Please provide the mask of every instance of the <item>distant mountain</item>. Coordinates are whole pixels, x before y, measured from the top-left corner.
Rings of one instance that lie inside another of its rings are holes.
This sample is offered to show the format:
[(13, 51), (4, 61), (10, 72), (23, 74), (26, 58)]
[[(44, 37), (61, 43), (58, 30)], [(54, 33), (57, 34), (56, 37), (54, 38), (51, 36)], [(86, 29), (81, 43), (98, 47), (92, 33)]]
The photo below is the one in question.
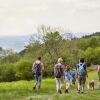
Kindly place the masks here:
[(75, 33), (69, 34), (71, 33), (65, 33), (61, 35), (64, 39), (76, 38), (80, 38), (86, 36), (93, 34), (94, 33), (88, 32), (77, 32), (79, 33)]
[[(23, 54), (24, 50), (23, 52), (24, 49), (24, 46), (28, 45), (28, 44), (30, 40), (31, 39), (36, 40), (37, 38), (36, 39), (37, 35), (35, 33), (34, 35), (30, 35), (20, 36), (0, 36), (0, 47), (7, 48), (8, 49), (12, 49), (17, 51), (21, 54)], [(73, 36), (79, 38), (86, 35), (90, 35), (92, 33), (88, 33), (84, 32), (85, 33), (74, 33)], [(61, 35), (66, 39), (70, 38), (70, 35), (69, 35), (65, 33), (66, 34)], [(40, 38), (42, 37), (40, 36), (39, 36)]]
[(27, 45), (29, 41), (31, 36), (29, 35), (25, 35), (27, 36), (0, 36), (0, 46), (4, 48), (11, 49), (18, 51), (19, 51), (23, 50), (25, 45)]
[(100, 32), (95, 32), (95, 33), (88, 35), (82, 37), (84, 38), (88, 38), (92, 36), (100, 36)]

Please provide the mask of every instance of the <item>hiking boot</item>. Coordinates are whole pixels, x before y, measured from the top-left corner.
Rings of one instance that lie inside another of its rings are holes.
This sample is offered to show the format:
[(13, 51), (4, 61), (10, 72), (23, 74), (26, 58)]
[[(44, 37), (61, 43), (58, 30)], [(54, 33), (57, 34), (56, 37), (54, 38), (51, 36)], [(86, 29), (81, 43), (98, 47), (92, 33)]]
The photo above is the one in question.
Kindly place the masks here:
[(65, 93), (69, 93), (67, 88), (65, 91)]
[(33, 87), (33, 90), (37, 89), (35, 88), (37, 87)]
[(61, 90), (58, 90), (58, 93), (61, 94), (62, 94)]
[(80, 90), (78, 90), (77, 93), (80, 93)]
[(61, 90), (60, 89), (59, 93), (62, 94)]

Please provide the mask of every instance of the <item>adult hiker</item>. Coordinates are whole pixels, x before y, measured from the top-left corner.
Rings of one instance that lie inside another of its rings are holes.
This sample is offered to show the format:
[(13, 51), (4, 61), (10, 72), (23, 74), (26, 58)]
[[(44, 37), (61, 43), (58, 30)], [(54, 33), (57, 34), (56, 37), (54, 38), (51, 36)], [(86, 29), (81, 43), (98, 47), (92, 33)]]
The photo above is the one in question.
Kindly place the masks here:
[[(84, 92), (84, 88), (86, 80), (86, 75), (88, 78), (87, 71), (87, 67), (84, 61), (84, 58), (80, 58), (79, 60), (79, 64), (76, 65), (76, 67), (78, 75), (78, 93), (81, 93), (79, 92), (83, 93)], [(81, 92), (81, 90), (82, 90), (82, 91)]]
[(37, 85), (38, 85), (38, 89), (42, 88), (41, 87), (42, 76), (44, 68), (43, 62), (41, 61), (41, 57), (38, 57), (38, 58), (33, 64), (32, 68), (32, 72), (34, 76), (35, 81), (33, 89), (35, 90)]
[(58, 58), (58, 61), (56, 65), (55, 63), (54, 70), (54, 74), (56, 82), (56, 87), (57, 93), (61, 93), (59, 94), (63, 93), (61, 92), (62, 86), (63, 82), (62, 84), (62, 79), (64, 76), (64, 65), (61, 63), (63, 63), (63, 59), (62, 58)]

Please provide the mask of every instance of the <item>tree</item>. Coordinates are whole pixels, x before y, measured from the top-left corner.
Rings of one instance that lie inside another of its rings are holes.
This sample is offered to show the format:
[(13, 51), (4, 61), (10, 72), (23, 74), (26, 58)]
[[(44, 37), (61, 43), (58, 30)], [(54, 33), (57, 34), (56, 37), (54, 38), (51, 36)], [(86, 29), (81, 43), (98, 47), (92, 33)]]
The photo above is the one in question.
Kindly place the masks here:
[(29, 61), (23, 60), (21, 60), (15, 64), (15, 70), (16, 74), (15, 75), (17, 80), (28, 80), (32, 79), (32, 63)]

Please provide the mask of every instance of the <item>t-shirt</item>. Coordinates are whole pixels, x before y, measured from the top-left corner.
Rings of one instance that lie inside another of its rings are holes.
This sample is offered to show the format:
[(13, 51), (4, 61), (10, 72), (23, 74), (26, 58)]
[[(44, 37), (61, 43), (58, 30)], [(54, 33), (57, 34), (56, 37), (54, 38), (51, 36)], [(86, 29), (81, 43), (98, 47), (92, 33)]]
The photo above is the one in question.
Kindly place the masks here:
[(67, 81), (69, 81), (71, 77), (71, 72), (66, 70), (64, 74), (66, 82)]

